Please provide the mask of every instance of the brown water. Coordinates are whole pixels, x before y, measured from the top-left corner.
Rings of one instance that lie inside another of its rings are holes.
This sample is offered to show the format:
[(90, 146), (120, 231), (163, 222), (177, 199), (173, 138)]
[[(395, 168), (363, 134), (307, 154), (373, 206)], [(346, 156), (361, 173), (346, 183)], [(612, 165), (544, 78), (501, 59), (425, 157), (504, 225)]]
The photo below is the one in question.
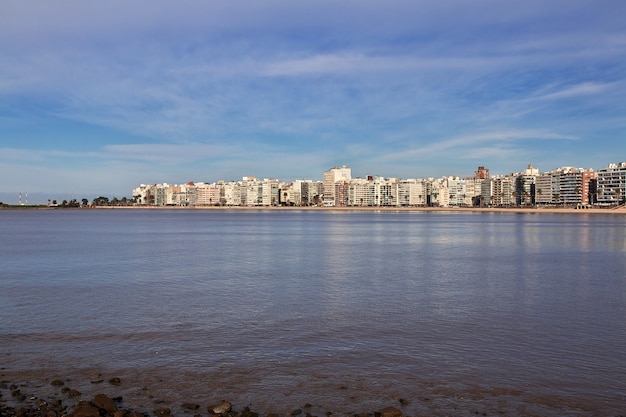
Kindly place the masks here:
[[(320, 212), (68, 211), (0, 211), (0, 362), (2, 379), (24, 384), (35, 395), (64, 395), (48, 384), (54, 378), (72, 378), (66, 384), (88, 396), (101, 392), (123, 396), (126, 403), (149, 411), (165, 403), (179, 415), (192, 414), (179, 408), (188, 400), (205, 406), (227, 398), (239, 409), (249, 405), (255, 411), (286, 414), (309, 403), (314, 416), (330, 411), (338, 415), (375, 411), (392, 404), (410, 415), (491, 415), (608, 416), (626, 413), (626, 220), (622, 216), (545, 214)], [(105, 382), (113, 375), (124, 380), (119, 388)], [(104, 383), (90, 382), (99, 373)]]

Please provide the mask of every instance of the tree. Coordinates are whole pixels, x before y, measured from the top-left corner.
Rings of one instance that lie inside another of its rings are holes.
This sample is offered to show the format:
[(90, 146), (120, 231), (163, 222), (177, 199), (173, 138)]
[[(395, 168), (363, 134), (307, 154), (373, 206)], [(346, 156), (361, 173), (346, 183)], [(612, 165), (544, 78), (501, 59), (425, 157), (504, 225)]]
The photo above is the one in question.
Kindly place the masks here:
[(582, 202), (582, 198), (581, 193), (582, 190), (580, 186), (576, 186), (575, 188), (575, 192), (577, 199), (576, 203), (579, 204), (583, 203)]
[(92, 203), (93, 206), (108, 206), (109, 204), (109, 200), (107, 197), (101, 196), (96, 198), (95, 198)]

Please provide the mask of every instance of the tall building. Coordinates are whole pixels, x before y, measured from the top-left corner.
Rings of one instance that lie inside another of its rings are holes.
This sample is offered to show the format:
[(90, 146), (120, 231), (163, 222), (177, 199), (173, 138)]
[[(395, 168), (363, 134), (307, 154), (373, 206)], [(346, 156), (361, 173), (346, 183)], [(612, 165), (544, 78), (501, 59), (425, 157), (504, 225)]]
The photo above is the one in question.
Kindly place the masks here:
[(324, 205), (329, 206), (335, 206), (335, 184), (340, 181), (343, 182), (349, 182), (351, 179), (351, 169), (345, 165), (340, 168), (336, 167), (336, 166), (327, 171), (324, 172), (324, 182), (323, 201)]
[(618, 164), (610, 163), (607, 168), (598, 170), (597, 175), (597, 188), (596, 192), (598, 205), (608, 206), (609, 205), (623, 204), (626, 197), (626, 162), (622, 162)]
[(522, 173), (517, 176), (515, 185), (516, 201), (516, 205), (533, 205), (535, 201), (535, 180), (539, 173), (538, 169), (529, 164), (527, 168)]
[(477, 170), (474, 173), (474, 179), (486, 179), (490, 178), (489, 169), (487, 169), (483, 166), (479, 166)]

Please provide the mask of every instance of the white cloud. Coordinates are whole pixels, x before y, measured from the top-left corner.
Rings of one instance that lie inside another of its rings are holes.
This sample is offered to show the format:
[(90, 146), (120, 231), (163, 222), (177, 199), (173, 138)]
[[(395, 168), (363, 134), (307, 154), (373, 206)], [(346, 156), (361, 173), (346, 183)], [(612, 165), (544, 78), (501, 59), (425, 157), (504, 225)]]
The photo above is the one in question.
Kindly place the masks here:
[(477, 147), (484, 148), (490, 147), (500, 149), (503, 144), (521, 146), (523, 141), (531, 140), (578, 140), (574, 136), (558, 134), (546, 131), (532, 130), (495, 130), (487, 132), (463, 135), (441, 140), (434, 139), (425, 145), (411, 148), (400, 152), (387, 154), (385, 158), (390, 160), (412, 158), (418, 157), (422, 159), (447, 157), (456, 159), (459, 156), (464, 157), (468, 156), (468, 151), (475, 155)]
[(134, 144), (108, 145), (104, 147), (104, 151), (107, 158), (117, 160), (127, 160), (159, 163), (166, 165), (174, 165), (190, 163), (200, 160), (222, 158), (227, 155), (232, 155), (242, 150), (238, 146), (218, 145), (210, 145), (198, 143), (186, 143), (184, 144)]

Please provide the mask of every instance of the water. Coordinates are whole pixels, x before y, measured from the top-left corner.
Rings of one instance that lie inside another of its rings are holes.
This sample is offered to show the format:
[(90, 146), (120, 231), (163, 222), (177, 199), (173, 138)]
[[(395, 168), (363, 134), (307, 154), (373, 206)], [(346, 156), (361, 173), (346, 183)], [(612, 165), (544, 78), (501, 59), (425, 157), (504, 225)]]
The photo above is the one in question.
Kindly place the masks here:
[[(476, 414), (606, 416), (626, 413), (626, 217), (620, 215), (408, 212), (150, 210), (0, 211), (0, 371), (4, 379), (22, 379), (33, 390), (50, 391), (49, 380), (70, 377), (71, 384), (86, 395), (107, 390), (151, 411), (164, 401), (181, 416), (187, 412), (176, 407), (187, 400), (206, 405), (227, 398), (240, 408), (287, 414), (309, 402), (311, 414), (370, 412), (392, 404), (408, 415), (472, 415)], [(125, 383), (119, 388), (89, 383), (93, 375), (120, 376)]]

